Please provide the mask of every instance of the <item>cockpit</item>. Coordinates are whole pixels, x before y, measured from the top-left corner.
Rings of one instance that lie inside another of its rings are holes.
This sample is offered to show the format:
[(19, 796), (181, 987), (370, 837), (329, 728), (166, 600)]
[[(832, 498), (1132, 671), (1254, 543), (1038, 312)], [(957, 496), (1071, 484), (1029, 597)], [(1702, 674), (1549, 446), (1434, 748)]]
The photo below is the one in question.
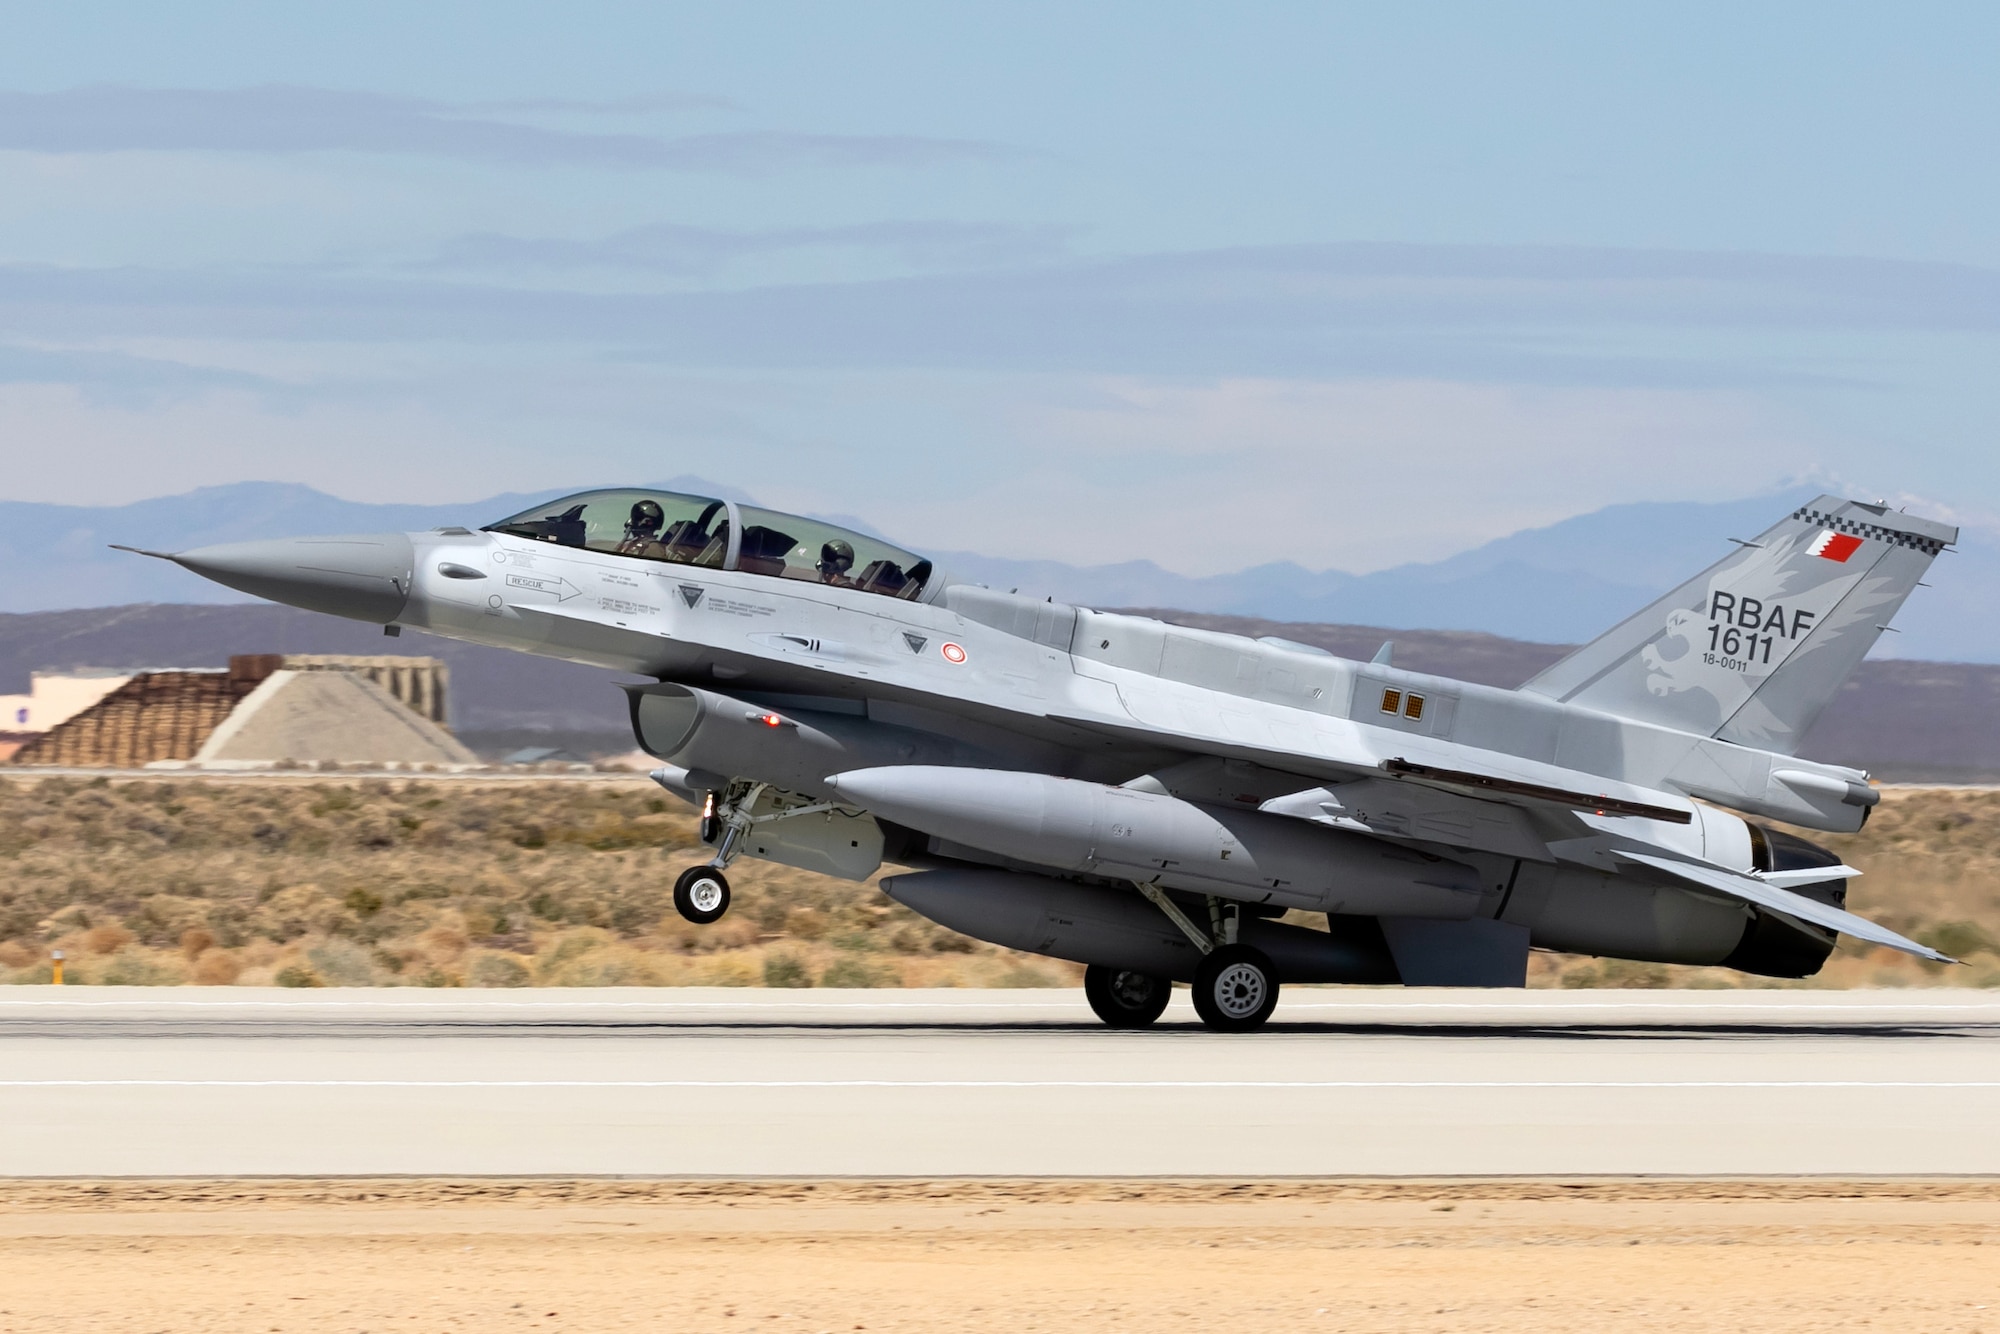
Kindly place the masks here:
[(648, 561), (729, 570), (845, 588), (908, 600), (920, 600), (934, 577), (932, 562), (870, 536), (820, 521), (716, 499), (660, 491), (619, 489), (587, 492), (542, 504), (487, 527), (486, 531)]

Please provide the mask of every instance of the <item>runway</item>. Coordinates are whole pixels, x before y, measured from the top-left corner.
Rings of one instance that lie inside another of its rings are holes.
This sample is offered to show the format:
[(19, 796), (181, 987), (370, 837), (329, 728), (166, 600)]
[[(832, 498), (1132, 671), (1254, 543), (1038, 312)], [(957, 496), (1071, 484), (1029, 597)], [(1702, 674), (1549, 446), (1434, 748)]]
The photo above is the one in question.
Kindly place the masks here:
[(1096, 1024), (1076, 991), (632, 991), (492, 992), (35, 989), (0, 996), (0, 1175), (1276, 1176), (1382, 1174), (1955, 1174), (2000, 1172), (2000, 997), (1978, 992), (1495, 992), (1293, 989), (1264, 1033), (1225, 1037), (1200, 1030), (1182, 992), (1158, 1030), (1116, 1034)]

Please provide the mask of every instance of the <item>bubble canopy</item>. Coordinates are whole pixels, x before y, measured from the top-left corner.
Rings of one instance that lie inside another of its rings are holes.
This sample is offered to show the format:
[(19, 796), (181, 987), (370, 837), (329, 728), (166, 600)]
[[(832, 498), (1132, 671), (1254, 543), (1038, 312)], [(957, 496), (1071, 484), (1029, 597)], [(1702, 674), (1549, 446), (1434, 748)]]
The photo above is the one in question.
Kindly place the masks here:
[(546, 502), (486, 527), (486, 531), (645, 561), (732, 570), (912, 600), (922, 598), (934, 575), (932, 562), (871, 536), (820, 521), (712, 498), (643, 489), (608, 489), (581, 493)]

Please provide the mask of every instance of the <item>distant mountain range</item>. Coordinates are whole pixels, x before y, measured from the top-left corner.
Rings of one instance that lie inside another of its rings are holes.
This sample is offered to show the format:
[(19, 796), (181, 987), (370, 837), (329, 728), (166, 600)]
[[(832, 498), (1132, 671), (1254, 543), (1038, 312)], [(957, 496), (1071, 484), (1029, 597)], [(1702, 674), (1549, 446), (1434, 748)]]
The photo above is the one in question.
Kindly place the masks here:
[[(1749, 537), (1815, 493), (1805, 487), (1744, 501), (1622, 504), (1502, 538), (1439, 562), (1403, 565), (1362, 576), (1277, 563), (1210, 577), (1185, 577), (1146, 561), (1084, 567), (949, 551), (927, 553), (960, 578), (1097, 607), (1144, 606), (1289, 621), (1477, 631), (1547, 644), (1586, 641), (1727, 552), (1729, 537)], [(244, 599), (171, 566), (107, 549), (111, 542), (171, 551), (225, 541), (310, 533), (381, 531), (489, 522), (561, 493), (499, 495), (463, 504), (428, 506), (351, 503), (296, 484), (241, 483), (112, 508), (0, 502), (0, 549), (11, 575), (0, 588), (0, 611), (19, 612), (154, 602), (221, 603)], [(1968, 531), (1957, 550), (1942, 557), (1876, 652), (1878, 657), (2000, 663), (2000, 540)], [(740, 491), (683, 476), (656, 485), (746, 500)]]

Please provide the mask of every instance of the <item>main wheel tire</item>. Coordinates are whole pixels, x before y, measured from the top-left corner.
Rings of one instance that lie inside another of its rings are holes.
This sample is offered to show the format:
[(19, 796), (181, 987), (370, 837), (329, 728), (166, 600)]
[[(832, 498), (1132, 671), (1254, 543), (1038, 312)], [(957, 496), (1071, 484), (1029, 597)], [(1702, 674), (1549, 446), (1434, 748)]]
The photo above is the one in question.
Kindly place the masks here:
[(1121, 969), (1093, 965), (1086, 968), (1084, 983), (1086, 997), (1094, 1013), (1109, 1027), (1120, 1029), (1138, 1029), (1150, 1026), (1161, 1016), (1171, 997), (1172, 983), (1169, 979)]
[(1261, 951), (1244, 943), (1218, 947), (1205, 956), (1197, 968), (1192, 989), (1195, 1009), (1207, 1029), (1222, 1032), (1246, 1032), (1261, 1027), (1269, 1018), (1278, 1001), (1279, 981), (1270, 959)]
[(676, 880), (673, 892), (674, 906), (681, 916), (690, 922), (702, 925), (713, 923), (725, 914), (730, 902), (730, 888), (724, 874), (713, 866), (699, 865), (686, 869)]

